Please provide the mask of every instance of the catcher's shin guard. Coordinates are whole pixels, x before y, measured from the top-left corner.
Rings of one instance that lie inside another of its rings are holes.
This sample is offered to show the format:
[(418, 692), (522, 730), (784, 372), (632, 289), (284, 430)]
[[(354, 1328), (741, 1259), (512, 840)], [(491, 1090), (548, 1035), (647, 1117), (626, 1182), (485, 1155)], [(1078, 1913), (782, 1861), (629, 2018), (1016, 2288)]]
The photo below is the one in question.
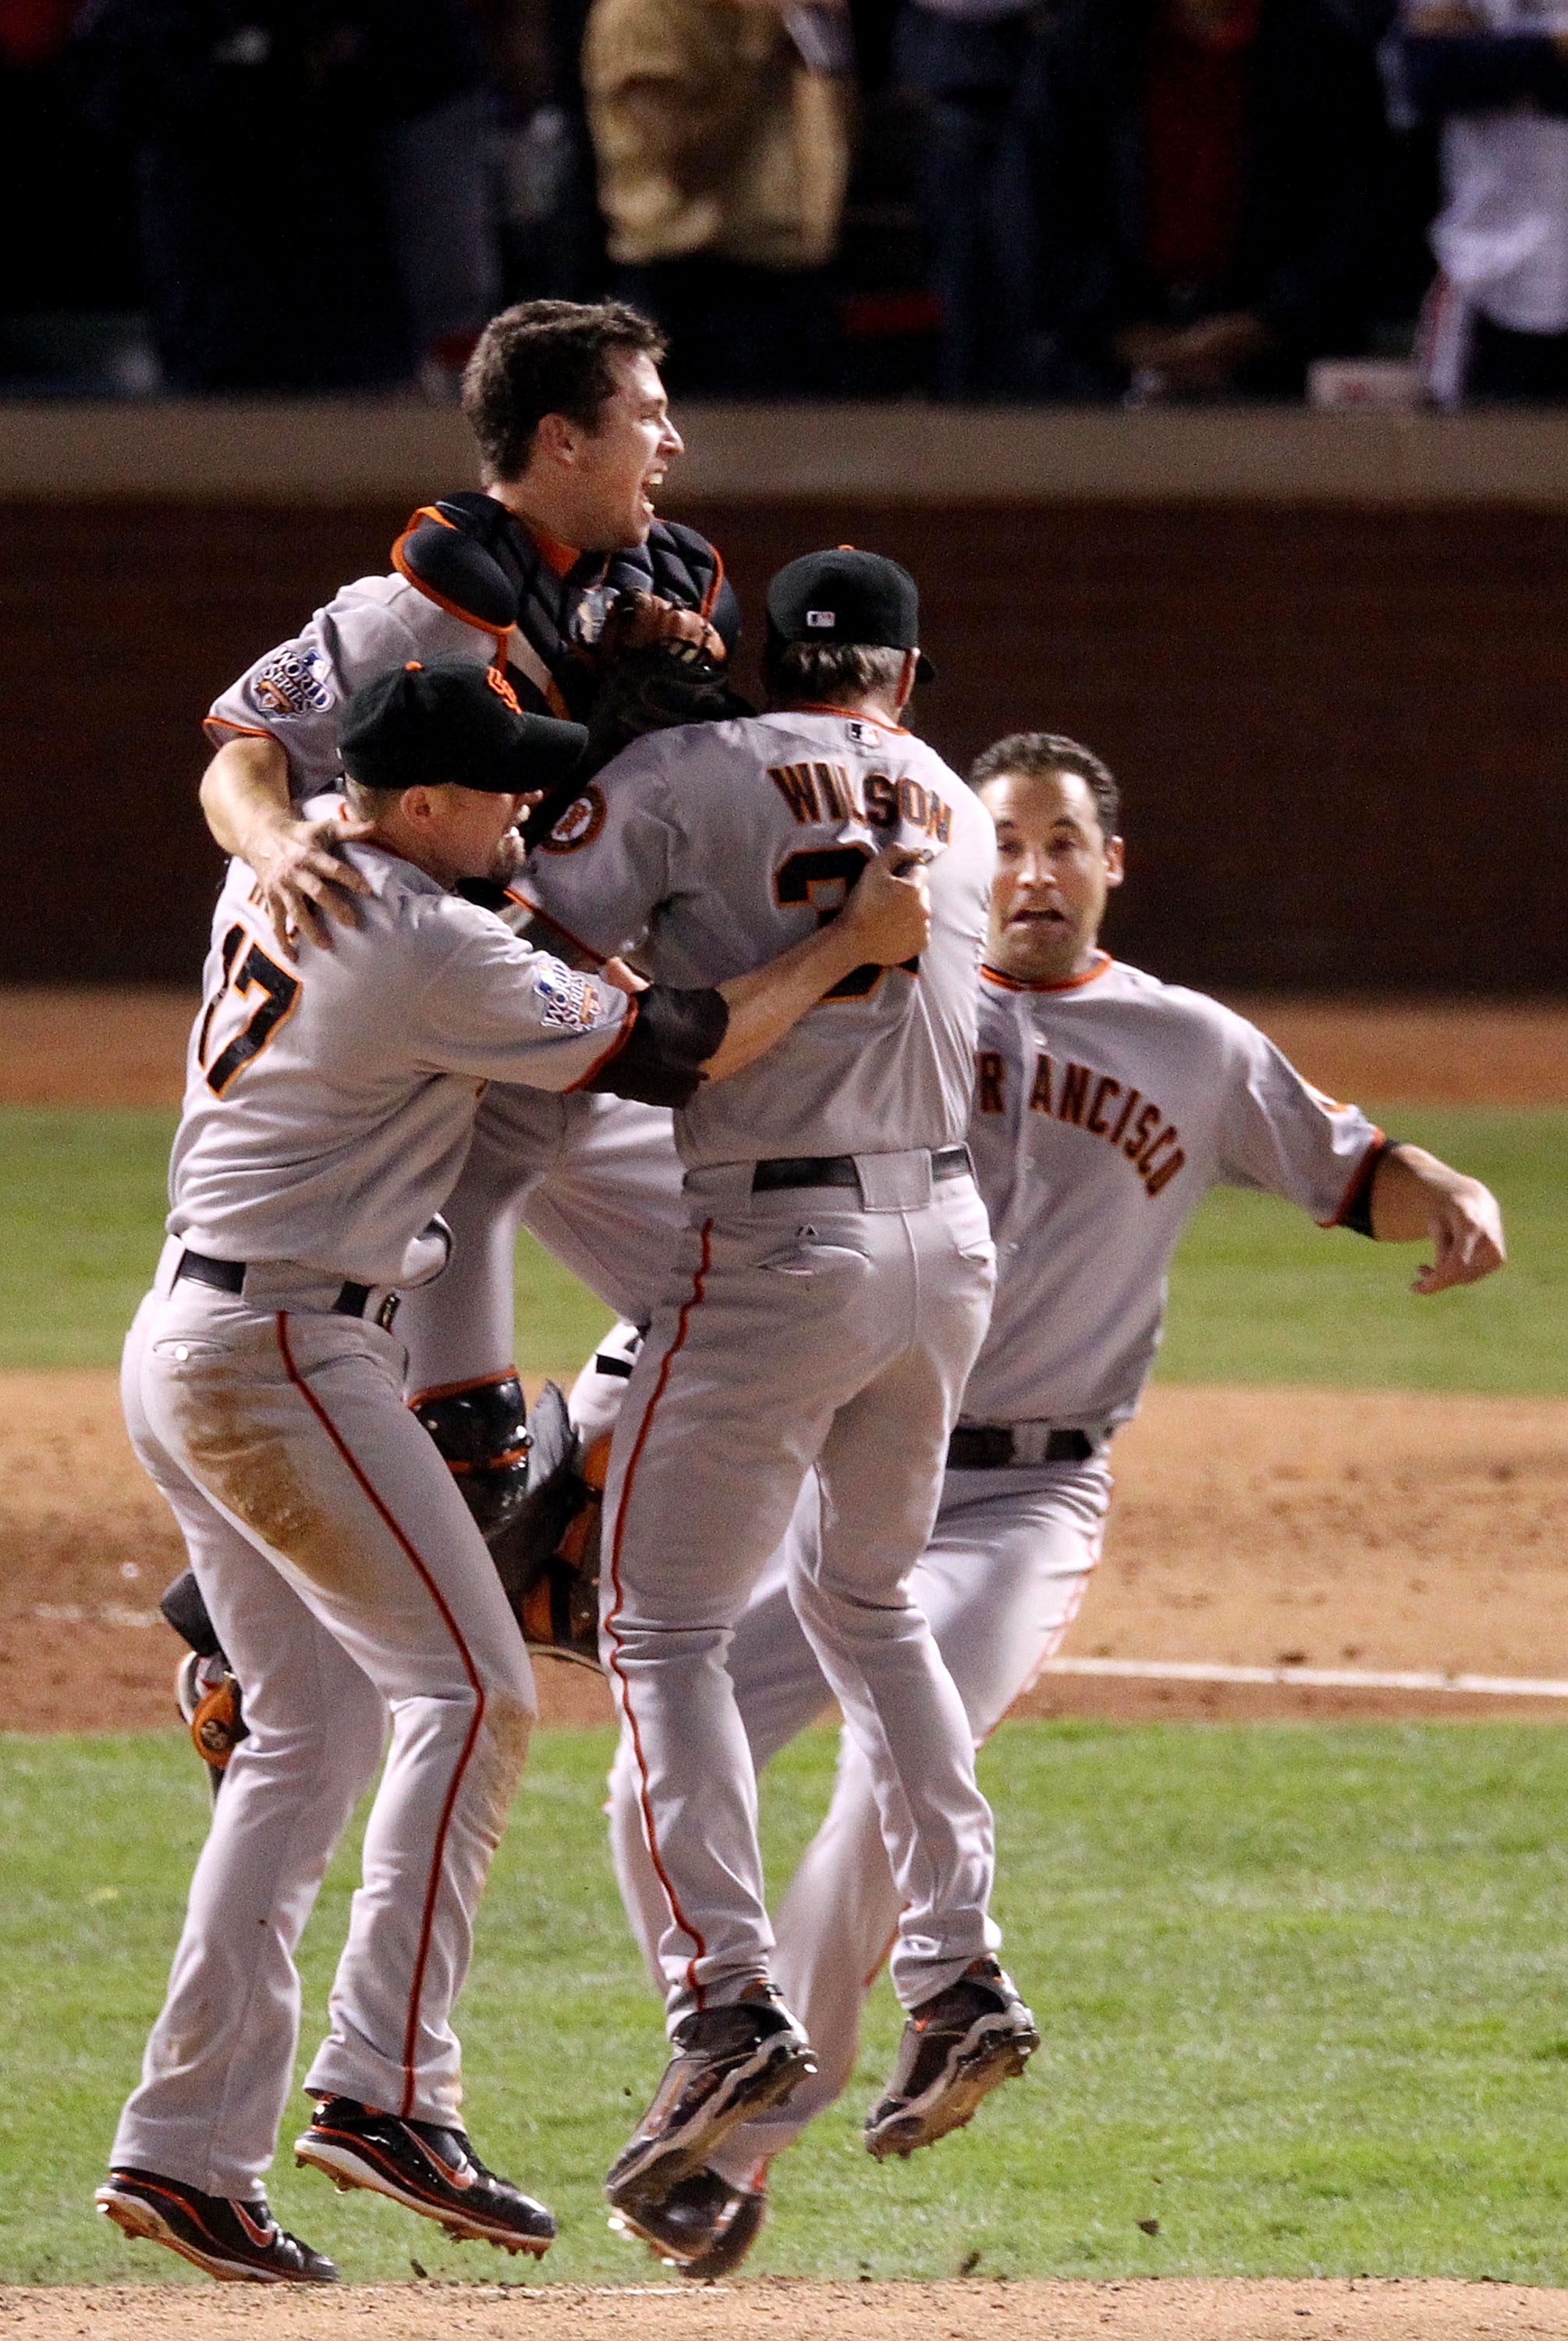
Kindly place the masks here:
[(408, 1404), (443, 1457), (481, 1534), (491, 1542), (519, 1517), (530, 1482), (525, 1400), (515, 1370), (471, 1383), (442, 1387), (415, 1394)]
[(530, 1416), (531, 1465), (529, 1489), (515, 1520), (491, 1545), (501, 1579), (531, 1653), (557, 1657), (598, 1669), (600, 1520), (610, 1439), (597, 1439), (579, 1464), (575, 1435), (560, 1389), (547, 1383)]

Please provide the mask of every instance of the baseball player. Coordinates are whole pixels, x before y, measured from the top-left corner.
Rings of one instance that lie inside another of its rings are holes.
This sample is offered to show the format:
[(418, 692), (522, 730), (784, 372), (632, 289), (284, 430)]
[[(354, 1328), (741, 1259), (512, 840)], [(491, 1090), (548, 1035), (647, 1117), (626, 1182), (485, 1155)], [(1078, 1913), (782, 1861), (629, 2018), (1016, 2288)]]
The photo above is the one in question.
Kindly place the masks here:
[(392, 1330), (402, 1289), (440, 1271), (449, 1238), (432, 1212), (452, 1186), (485, 1081), (606, 1088), (675, 1102), (742, 1068), (850, 970), (922, 949), (928, 924), (919, 887), (878, 866), (835, 926), (720, 988), (652, 989), (616, 966), (596, 980), (534, 950), (453, 889), (492, 873), (529, 786), (548, 786), (581, 762), (583, 730), (519, 712), (505, 682), (471, 660), (394, 668), (351, 700), (342, 738), (361, 835), (342, 849), (363, 883), (354, 925), (284, 960), (248, 866), (235, 861), (219, 902), (172, 1166), (168, 1244), (126, 1346), (124, 1388), (133, 1441), (179, 1519), (208, 1609), (243, 1689), (248, 1723), (199, 1863), (167, 1999), (120, 2126), (99, 2207), (128, 2234), (162, 2242), (222, 2279), (329, 2282), (333, 2266), (276, 2226), (260, 2192), (293, 2068), (300, 2001), (293, 1953), (332, 1849), (392, 1740), (365, 1838), (363, 1878), (332, 1995), (332, 2027), (308, 2077), (317, 2109), (295, 2152), (344, 2186), (379, 2191), (460, 2236), (538, 2255), (555, 2232), (550, 2212), (483, 2167), (461, 2127), (459, 2051), (449, 2014), (466, 1971), (474, 1910), (525, 1755), (535, 1698), (523, 1643), (485, 1546), (437, 1451), (402, 1400), (404, 1357)]
[(660, 978), (710, 982), (834, 913), (884, 838), (929, 860), (933, 940), (917, 967), (856, 970), (762, 1067), (677, 1114), (690, 1223), (628, 1387), (605, 1490), (602, 1645), (634, 1765), (640, 1823), (663, 1900), (658, 1953), (675, 2055), (651, 2107), (608, 2177), (616, 2209), (660, 2204), (736, 2122), (781, 2098), (811, 2067), (809, 2039), (771, 1982), (772, 1935), (763, 1901), (751, 1761), (724, 1661), (726, 1644), (815, 1464), (822, 1489), (821, 1537), (789, 1591), (868, 1768), (900, 1904), (891, 1969), (910, 2020), (900, 2064), (867, 2133), (872, 2152), (908, 2151), (961, 2122), (1037, 2045), (1031, 2017), (993, 1956), (991, 1816), (976, 1786), (969, 1728), (906, 1580), (929, 1534), (957, 1401), (988, 1314), (995, 1257), (966, 1153), (978, 965), (995, 854), (989, 822), (953, 773), (898, 721), (920, 666), (916, 586), (898, 564), (846, 548), (792, 562), (768, 591), (770, 715), (650, 735), (626, 751), (568, 810), (530, 866), (529, 882), (551, 919), (602, 951), (634, 934)]
[[(1190, 1211), (1216, 1181), (1281, 1194), (1322, 1222), (1387, 1240), (1432, 1240), (1434, 1254), (1413, 1286), (1423, 1296), (1474, 1280), (1503, 1264), (1501, 1215), (1488, 1190), (1314, 1090), (1256, 1029), (1214, 1001), (1114, 961), (1097, 942), (1107, 895), (1124, 875), (1116, 784), (1100, 760), (1070, 741), (1036, 732), (1003, 740), (979, 759), (970, 780), (997, 825), (998, 864), (980, 987), (977, 1088), (968, 1139), (999, 1253), (996, 1306), (953, 1431), (937, 1524), (909, 1590), (929, 1619), (978, 1742), (985, 1739), (1062, 1640), (1098, 1559), (1111, 1489), (1108, 1448), (1115, 1429), (1135, 1412), (1158, 1344), (1167, 1263)], [(882, 1848), (873, 1781), (856, 1736), (845, 1733), (831, 1809), (795, 1875), (779, 1913), (773, 1974), (811, 2037), (818, 2067), (778, 2113), (734, 2130), (663, 2203), (623, 2207), (620, 2223), (694, 2276), (719, 2276), (739, 2263), (763, 2224), (767, 2162), (843, 2089), (853, 2070), (863, 1997), (898, 1927), (901, 1898)], [(778, 1570), (738, 1623), (727, 1660), (752, 1761), (760, 1767), (828, 1702), (830, 1682)], [(656, 1977), (668, 1907), (645, 1843), (637, 1751), (623, 1738), (611, 1781), (612, 1838), (626, 1904)], [(612, 1384), (590, 1368), (573, 1406), (586, 1417)]]
[[(724, 667), (739, 611), (716, 549), (695, 531), (655, 518), (653, 497), (683, 443), (670, 423), (658, 366), (663, 344), (649, 321), (622, 304), (544, 301), (509, 309), (487, 326), (464, 379), (463, 407), (480, 448), (486, 487), (421, 509), (392, 550), (392, 573), (349, 583), (296, 636), (268, 652), (214, 702), (206, 724), (216, 752), (203, 782), (203, 804), (219, 844), (247, 861), (284, 949), (292, 930), (328, 942), (331, 921), (352, 919), (359, 879), (340, 849), (357, 829), (309, 802), (336, 787), (343, 702), (366, 677), (405, 660), (456, 657), (506, 675), (524, 707), (589, 721), (600, 757), (648, 725), (733, 711)], [(521, 1218), (616, 1310), (647, 1315), (682, 1217), (667, 1115), (616, 1099), (496, 1084), (484, 1096), (466, 1173), (447, 1210), (458, 1241), (451, 1283), (425, 1293), (404, 1313), (412, 1401), (453, 1465), (481, 1528), (500, 1527), (522, 1498), (522, 1397), (512, 1358), (512, 1251)], [(547, 828), (560, 802), (532, 816)]]

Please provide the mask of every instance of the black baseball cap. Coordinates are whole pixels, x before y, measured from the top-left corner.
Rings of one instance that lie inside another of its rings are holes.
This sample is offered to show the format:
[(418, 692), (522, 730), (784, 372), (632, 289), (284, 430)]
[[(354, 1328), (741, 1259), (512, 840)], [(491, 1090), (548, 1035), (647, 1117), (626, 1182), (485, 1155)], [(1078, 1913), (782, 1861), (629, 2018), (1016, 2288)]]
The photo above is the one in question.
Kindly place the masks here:
[(444, 658), (397, 667), (378, 674), (354, 692), (348, 702), (339, 741), (345, 772), (367, 788), (392, 790), (452, 783), (483, 792), (501, 794), (555, 789), (581, 764), (589, 737), (586, 727), (521, 710), (505, 676), (469, 660)]
[[(908, 650), (918, 647), (918, 592), (911, 573), (892, 559), (847, 546), (803, 555), (776, 573), (768, 588), (767, 613), (770, 634), (780, 643), (838, 643)], [(933, 681), (936, 670), (923, 655), (916, 671), (918, 682)]]

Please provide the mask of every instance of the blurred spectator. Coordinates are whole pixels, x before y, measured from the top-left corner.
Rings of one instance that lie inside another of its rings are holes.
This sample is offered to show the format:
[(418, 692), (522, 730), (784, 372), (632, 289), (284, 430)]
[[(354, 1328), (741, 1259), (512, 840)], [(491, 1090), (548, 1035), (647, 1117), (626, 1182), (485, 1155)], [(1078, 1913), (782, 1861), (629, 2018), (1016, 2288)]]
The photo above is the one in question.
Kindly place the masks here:
[(593, 155), (581, 86), (581, 60), (589, 0), (470, 0), (487, 45), (495, 115), (488, 141), (507, 304), (540, 296), (589, 302), (602, 293), (606, 271), (603, 232), (597, 207)]
[(1412, 0), (1392, 47), (1396, 86), (1410, 115), (1441, 125), (1442, 206), (1431, 234), (1441, 271), (1427, 305), (1423, 354), (1430, 392), (1436, 400), (1556, 401), (1568, 397), (1568, 6), (1533, 0)]
[(1345, 0), (1065, 0), (1040, 56), (1036, 108), (1044, 316), (1059, 339), (1056, 387), (1067, 395), (1130, 393), (1135, 398), (1297, 393), (1310, 358), (1360, 346), (1378, 259), (1389, 141), (1371, 41), (1372, 8)]
[(941, 315), (936, 391), (945, 400), (977, 401), (1028, 397), (1039, 385), (1033, 360), (1037, 291), (1027, 67), (1042, 14), (1035, 0), (908, 0), (898, 23), (893, 54), (899, 80), (927, 102), (920, 204), (927, 234), (929, 280)]
[(483, 194), (479, 47), (462, 0), (94, 0), (83, 19), (76, 55), (80, 88), (94, 119), (134, 146), (144, 268), (158, 349), (167, 384), (179, 391), (243, 393), (372, 389), (402, 383), (423, 359), (451, 371), (498, 297)]
[(839, 10), (775, 0), (592, 0), (583, 55), (584, 80), (616, 292), (658, 320), (672, 344), (666, 371), (673, 389), (739, 397), (818, 393), (838, 384), (837, 335), (826, 268), (836, 242), (848, 165), (848, 23)]

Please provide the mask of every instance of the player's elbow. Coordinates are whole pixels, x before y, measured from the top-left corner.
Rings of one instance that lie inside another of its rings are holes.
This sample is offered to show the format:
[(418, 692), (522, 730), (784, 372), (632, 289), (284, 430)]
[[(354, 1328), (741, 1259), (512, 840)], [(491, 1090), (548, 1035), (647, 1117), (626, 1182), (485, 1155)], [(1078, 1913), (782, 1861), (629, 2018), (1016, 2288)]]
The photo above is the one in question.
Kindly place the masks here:
[(624, 1043), (581, 1086), (647, 1103), (679, 1109), (688, 1104), (703, 1080), (715, 1076), (729, 1021), (729, 1008), (719, 991), (653, 985), (637, 995)]

